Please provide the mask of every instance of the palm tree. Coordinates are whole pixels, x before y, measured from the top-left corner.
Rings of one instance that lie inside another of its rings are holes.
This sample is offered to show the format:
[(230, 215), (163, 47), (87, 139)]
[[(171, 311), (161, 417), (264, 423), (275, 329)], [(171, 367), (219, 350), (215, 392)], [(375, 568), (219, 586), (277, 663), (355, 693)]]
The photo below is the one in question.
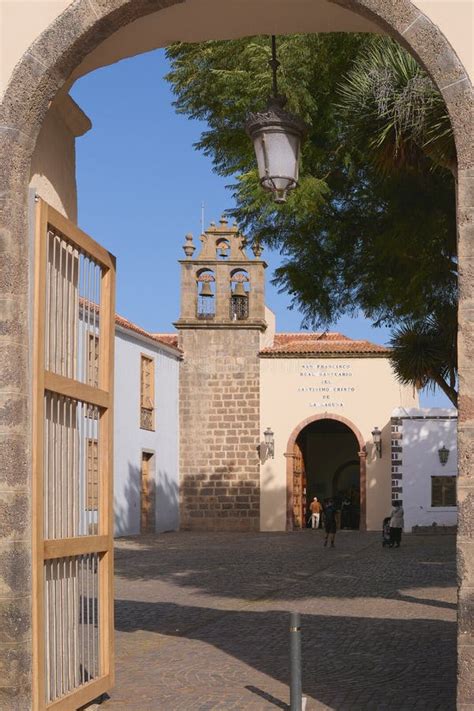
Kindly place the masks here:
[(433, 388), (437, 385), (457, 408), (458, 397), (457, 388), (457, 330), (456, 309), (455, 305), (446, 305), (435, 315), (422, 320), (405, 322), (394, 331), (390, 341), (392, 349), (391, 360), (398, 380), (404, 384), (410, 384), (419, 389), (427, 386)]
[(381, 171), (386, 172), (398, 167), (416, 168), (428, 158), (435, 165), (445, 167), (455, 174), (456, 166), (456, 154), (452, 128), (446, 106), (442, 96), (429, 77), (410, 54), (394, 41), (376, 36), (358, 55), (351, 70), (339, 85), (339, 104), (342, 112), (350, 117), (349, 125), (352, 131), (355, 123), (360, 139), (373, 150), (373, 158)]
[[(382, 175), (398, 170), (420, 170), (446, 169), (456, 174), (456, 152), (451, 124), (443, 98), (428, 76), (411, 55), (395, 42), (386, 38), (375, 37), (358, 55), (351, 70), (339, 85), (339, 104), (343, 113), (350, 117), (350, 130), (355, 130), (354, 140), (370, 147), (373, 161)], [(396, 375), (401, 382), (418, 388), (438, 386), (457, 407), (457, 328), (456, 293), (450, 293), (434, 313), (422, 318), (407, 320), (394, 330), (390, 343), (393, 349), (391, 359)]]

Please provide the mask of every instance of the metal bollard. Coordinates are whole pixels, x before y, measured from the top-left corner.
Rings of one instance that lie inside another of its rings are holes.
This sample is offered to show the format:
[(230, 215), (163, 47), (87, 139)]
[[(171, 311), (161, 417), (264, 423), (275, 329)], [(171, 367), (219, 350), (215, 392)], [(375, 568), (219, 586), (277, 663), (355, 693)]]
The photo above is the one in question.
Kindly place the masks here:
[(291, 668), (290, 685), (290, 711), (302, 711), (302, 677), (301, 654), (301, 622), (300, 613), (291, 612), (290, 615), (290, 664)]

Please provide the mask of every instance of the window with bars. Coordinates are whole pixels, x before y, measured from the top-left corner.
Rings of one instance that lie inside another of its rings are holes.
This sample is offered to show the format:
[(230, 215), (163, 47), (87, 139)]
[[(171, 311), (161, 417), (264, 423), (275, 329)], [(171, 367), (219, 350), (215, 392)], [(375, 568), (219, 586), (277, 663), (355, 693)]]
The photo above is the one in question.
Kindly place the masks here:
[(97, 510), (99, 501), (99, 471), (98, 440), (89, 438), (87, 441), (87, 484), (86, 507), (87, 510)]
[(249, 315), (249, 309), (248, 296), (244, 296), (232, 294), (231, 298), (230, 307), (230, 316), (231, 320), (246, 320)]
[(148, 430), (154, 430), (154, 359), (142, 354), (141, 359), (140, 388), (140, 428)]
[(456, 507), (456, 476), (433, 476), (431, 479), (431, 503), (432, 507)]

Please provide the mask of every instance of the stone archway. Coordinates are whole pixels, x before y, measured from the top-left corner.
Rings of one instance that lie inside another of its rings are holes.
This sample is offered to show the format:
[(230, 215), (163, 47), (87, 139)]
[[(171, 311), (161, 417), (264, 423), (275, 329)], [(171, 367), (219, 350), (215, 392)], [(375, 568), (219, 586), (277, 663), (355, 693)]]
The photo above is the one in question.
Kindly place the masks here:
[[(12, 660), (8, 667), (23, 670), (6, 676), (22, 690), (18, 705), (29, 709), (31, 667), (28, 634), (29, 605), (24, 591), (30, 589), (31, 549), (31, 366), (29, 356), (30, 324), (30, 249), (27, 196), (31, 159), (40, 129), (51, 102), (83, 59), (116, 31), (134, 20), (182, 2), (178, 0), (74, 0), (34, 42), (15, 67), (0, 106), (0, 415), (0, 485), (6, 496), (6, 512), (2, 522), (3, 547), (0, 562), (0, 578), (3, 601), (10, 617), (22, 620), (25, 641), (4, 648)], [(458, 57), (441, 31), (409, 0), (327, 0), (332, 3), (369, 18), (408, 49), (428, 72), (444, 96), (455, 133), (458, 162), (458, 219), (460, 290), (459, 313), (459, 361), (460, 383), (459, 414), (459, 450), (460, 472), (458, 489), (459, 509), (458, 556), (460, 579), (459, 654), (459, 704), (474, 702), (471, 679), (470, 651), (474, 637), (472, 586), (474, 559), (471, 548), (474, 525), (474, 497), (470, 467), (474, 454), (474, 379), (470, 365), (474, 357), (474, 225), (474, 156), (471, 143), (472, 127), (472, 85)], [(285, 32), (273, 21), (269, 32)], [(222, 37), (226, 36), (226, 27), (222, 24)]]
[(294, 470), (294, 448), (298, 438), (305, 428), (316, 422), (324, 420), (332, 420), (340, 423), (346, 426), (353, 434), (357, 440), (360, 472), (360, 531), (366, 531), (366, 464), (367, 454), (365, 441), (359, 429), (348, 419), (339, 415), (323, 413), (307, 418), (298, 424), (292, 432), (288, 441), (285, 456), (287, 463), (287, 530), (293, 530), (293, 492)]

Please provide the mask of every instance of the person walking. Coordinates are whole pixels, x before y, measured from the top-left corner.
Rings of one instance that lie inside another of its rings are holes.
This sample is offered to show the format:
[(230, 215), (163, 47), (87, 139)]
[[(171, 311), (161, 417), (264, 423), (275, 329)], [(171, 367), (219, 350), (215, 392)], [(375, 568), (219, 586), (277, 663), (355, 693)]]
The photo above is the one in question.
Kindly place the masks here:
[(400, 547), (402, 532), (404, 525), (404, 511), (400, 501), (394, 501), (392, 510), (390, 516), (390, 542), (389, 547)]
[(337, 528), (336, 521), (336, 510), (335, 505), (332, 499), (329, 499), (324, 509), (324, 520), (325, 534), (324, 547), (328, 546), (327, 545), (329, 536), (331, 536), (331, 547), (335, 547), (335, 537)]
[(321, 512), (322, 512), (322, 507), (316, 496), (310, 504), (311, 518), (311, 529), (317, 529), (319, 528)]
[(344, 496), (341, 507), (341, 529), (352, 528), (351, 518), (352, 516), (352, 504), (351, 500), (348, 496)]

